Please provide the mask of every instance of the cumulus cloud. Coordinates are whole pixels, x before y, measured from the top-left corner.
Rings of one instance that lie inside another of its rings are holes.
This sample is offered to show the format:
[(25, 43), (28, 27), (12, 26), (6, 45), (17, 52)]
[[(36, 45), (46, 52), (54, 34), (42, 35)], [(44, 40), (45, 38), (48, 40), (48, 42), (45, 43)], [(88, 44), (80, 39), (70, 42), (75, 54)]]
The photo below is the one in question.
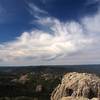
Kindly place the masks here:
[(98, 11), (97, 14), (92, 16), (86, 17), (82, 20), (84, 22), (82, 22), (86, 28), (88, 32), (89, 31), (91, 33), (100, 33), (100, 27), (99, 29), (100, 23), (99, 24), (100, 20), (100, 11)]
[[(60, 60), (56, 60), (58, 59), (63, 59), (63, 58), (68, 60), (68, 58), (67, 57), (72, 54), (82, 51), (82, 52), (88, 50), (88, 49), (93, 50), (90, 48), (94, 48), (94, 45), (100, 46), (99, 40), (100, 40), (99, 36), (100, 30), (99, 28), (100, 24), (99, 25), (100, 19), (100, 13), (99, 11), (96, 15), (88, 17), (82, 18), (80, 22), (71, 21), (69, 22), (62, 22), (59, 20), (55, 18), (50, 17), (40, 18), (36, 20), (36, 23), (44, 27), (48, 27), (50, 31), (40, 30), (37, 29), (30, 32), (26, 32), (22, 33), (22, 35), (16, 38), (16, 40), (1, 44), (0, 45), (0, 62), (13, 62), (13, 63), (17, 61), (19, 62), (23, 59), (24, 63), (29, 62), (31, 59), (31, 63), (37, 60), (38, 61), (50, 61), (55, 60), (56, 62)], [(37, 8), (32, 8), (34, 9), (38, 11), (38, 12), (45, 13), (45, 12)], [(83, 54), (85, 53), (81, 54), (81, 55), (85, 55)], [(81, 58), (81, 59), (85, 60), (82, 58)], [(85, 54), (87, 54), (86, 52)], [(80, 57), (80, 55), (78, 56)], [(92, 56), (92, 53), (91, 54)]]
[(82, 25), (76, 22), (68, 22), (64, 23), (59, 21), (59, 20), (51, 18), (46, 18), (48, 19), (41, 19), (41, 20), (37, 22), (41, 24), (50, 25), (50, 29), (52, 32), (52, 34), (49, 34), (51, 33), (40, 30), (34, 30), (30, 32), (25, 32), (19, 37), (14, 41), (13, 41), (0, 45), (0, 59), (4, 60), (5, 61), (28, 58), (36, 59), (47, 60), (54, 59), (54, 58), (66, 55), (69, 55), (70, 53), (77, 52), (77, 51), (82, 49), (94, 42), (90, 35), (85, 35), (83, 30)]

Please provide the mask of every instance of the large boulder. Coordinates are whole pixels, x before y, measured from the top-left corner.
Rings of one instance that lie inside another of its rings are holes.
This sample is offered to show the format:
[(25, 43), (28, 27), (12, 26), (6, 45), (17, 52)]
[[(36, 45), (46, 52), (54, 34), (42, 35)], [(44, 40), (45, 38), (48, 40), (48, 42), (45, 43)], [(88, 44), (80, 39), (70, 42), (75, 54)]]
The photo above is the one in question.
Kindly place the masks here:
[(69, 96), (71, 97), (64, 97), (59, 100), (90, 100), (88, 98), (80, 97), (75, 97), (77, 98), (73, 97)]
[[(100, 77), (97, 76), (93, 74), (84, 73), (80, 73), (72, 72), (74, 73), (69, 73), (65, 74), (61, 82), (61, 85), (60, 83), (52, 93), (51, 96), (51, 100), (62, 100), (61, 98), (70, 96), (75, 98), (78, 97), (83, 97), (89, 99), (91, 99), (95, 97), (96, 98), (100, 98)], [(64, 100), (68, 100), (70, 99), (66, 99)], [(76, 100), (81, 100), (79, 99), (78, 99)], [(72, 100), (71, 98), (70, 100)], [(75, 100), (74, 98), (73, 100)]]
[(18, 82), (24, 84), (29, 80), (28, 75), (29, 74), (24, 74), (26, 75), (22, 75), (18, 80)]
[[(81, 97), (73, 97), (69, 96), (71, 97), (63, 97), (59, 100), (91, 100), (87, 98)], [(92, 100), (100, 100), (99, 98), (92, 98), (94, 99), (90, 99)]]

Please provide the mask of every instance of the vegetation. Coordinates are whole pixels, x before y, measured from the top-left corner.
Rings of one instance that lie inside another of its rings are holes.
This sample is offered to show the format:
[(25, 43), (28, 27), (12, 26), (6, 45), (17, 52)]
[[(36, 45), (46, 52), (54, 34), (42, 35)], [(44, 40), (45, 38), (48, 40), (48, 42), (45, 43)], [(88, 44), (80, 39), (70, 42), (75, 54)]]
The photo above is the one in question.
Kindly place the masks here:
[(19, 75), (10, 75), (4, 76), (4, 75), (2, 76), (1, 74), (0, 78), (1, 76), (0, 81), (0, 98), (1, 96), (0, 100), (48, 100), (50, 99), (50, 95), (51, 93), (58, 84), (59, 83), (62, 76), (62, 75), (59, 74), (59, 75), (48, 73), (34, 73), (30, 72), (30, 73), (23, 74), (18, 76)]
[(90, 65), (80, 66), (58, 66), (54, 65), (56, 66), (38, 66), (34, 67), (30, 66), (26, 67), (0, 67), (0, 100), (50, 100), (51, 94), (52, 92), (55, 88), (61, 81), (63, 75), (67, 72), (71, 72), (75, 71), (80, 72), (88, 72), (95, 73), (99, 75), (100, 75), (100, 70), (99, 65), (95, 65), (89, 66)]

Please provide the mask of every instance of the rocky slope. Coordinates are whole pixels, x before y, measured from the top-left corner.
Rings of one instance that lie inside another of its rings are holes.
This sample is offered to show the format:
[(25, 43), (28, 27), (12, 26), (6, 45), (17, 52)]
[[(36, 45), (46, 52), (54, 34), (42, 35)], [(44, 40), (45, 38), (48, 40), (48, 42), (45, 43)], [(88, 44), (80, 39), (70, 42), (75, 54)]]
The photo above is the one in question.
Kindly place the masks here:
[(92, 74), (84, 73), (78, 73), (74, 72), (72, 73), (68, 73), (65, 75), (64, 76), (61, 82), (52, 93), (51, 96), (51, 100), (90, 100), (88, 99), (95, 100), (100, 100), (100, 77), (97, 76)]

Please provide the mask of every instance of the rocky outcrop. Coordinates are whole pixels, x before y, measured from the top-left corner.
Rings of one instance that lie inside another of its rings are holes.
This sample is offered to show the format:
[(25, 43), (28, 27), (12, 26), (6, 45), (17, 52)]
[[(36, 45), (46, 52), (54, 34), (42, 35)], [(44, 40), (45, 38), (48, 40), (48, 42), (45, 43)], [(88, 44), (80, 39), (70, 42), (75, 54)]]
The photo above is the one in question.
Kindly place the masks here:
[[(63, 97), (59, 100), (91, 100), (87, 98), (81, 97), (73, 97), (69, 96), (71, 97)], [(90, 99), (92, 100), (99, 100), (99, 98), (92, 98), (94, 99)]]
[(22, 75), (18, 78), (11, 80), (11, 82), (24, 84), (28, 81), (29, 81), (29, 79), (28, 74), (24, 74), (26, 75)]
[(19, 78), (18, 82), (19, 80), (19, 82), (24, 84), (25, 82), (29, 80), (28, 77), (28, 75), (26, 74), (24, 75), (23, 75)]
[(75, 97), (77, 98), (73, 97), (69, 96), (71, 97), (64, 97), (60, 99), (63, 100), (89, 100), (87, 98), (79, 97)]
[[(99, 100), (100, 96), (100, 77), (97, 76), (92, 74), (84, 73), (78, 73), (74, 72), (72, 73), (68, 73), (65, 75), (64, 76), (61, 82), (61, 85), (60, 83), (52, 93), (51, 96), (51, 100), (86, 100), (90, 99), (93, 100), (91, 99), (95, 100)], [(84, 97), (84, 99), (78, 99), (78, 97)], [(99, 98), (97, 99), (92, 99), (94, 98)]]

